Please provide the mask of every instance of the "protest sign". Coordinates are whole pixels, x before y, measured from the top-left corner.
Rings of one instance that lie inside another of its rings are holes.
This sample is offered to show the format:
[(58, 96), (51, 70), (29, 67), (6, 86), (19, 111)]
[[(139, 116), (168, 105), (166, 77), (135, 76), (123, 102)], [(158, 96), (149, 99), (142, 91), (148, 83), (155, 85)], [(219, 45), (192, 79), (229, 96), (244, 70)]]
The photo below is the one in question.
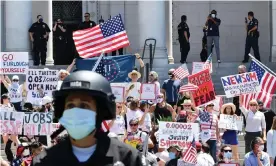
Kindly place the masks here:
[(141, 90), (141, 95), (140, 100), (155, 100), (156, 98), (156, 84), (148, 84), (144, 83), (143, 85), (142, 83)]
[(125, 87), (117, 86), (111, 86), (112, 90), (112, 92), (116, 98), (115, 101), (118, 103), (123, 103), (125, 100), (124, 96), (125, 94)]
[(231, 130), (235, 130), (242, 131), (243, 123), (243, 118), (242, 116), (228, 115), (224, 114), (220, 114), (220, 117), (218, 125), (219, 128), (227, 129)]
[(1, 124), (0, 130), (0, 134), (7, 134), (18, 135), (22, 134), (22, 130), (23, 124), (24, 113), (23, 112), (7, 111), (5, 109), (1, 108), (0, 113), (0, 126)]
[(167, 148), (172, 145), (175, 144), (176, 144), (182, 148), (186, 148), (189, 147), (189, 146), (195, 136), (195, 140), (198, 140), (199, 126), (199, 124), (197, 123), (188, 123), (168, 122), (159, 122), (159, 132), (158, 130), (159, 138), (159, 147), (162, 148)]
[(261, 91), (261, 88), (259, 84), (258, 78), (256, 72), (247, 72), (249, 73), (244, 73), (240, 74), (221, 77), (221, 81), (227, 98), (229, 98), (245, 94), (257, 93), (257, 92)]
[(112, 86), (116, 86), (125, 87), (125, 98), (129, 97), (130, 96), (134, 98), (139, 100), (140, 98), (140, 93), (141, 83), (139, 82), (133, 82), (135, 83), (129, 82), (131, 83), (113, 83), (109, 84)]
[(26, 74), (29, 67), (29, 59), (28, 52), (1, 52), (1, 57), (0, 68), (1, 74)]
[(239, 164), (235, 163), (222, 163), (218, 164), (218, 166), (239, 166)]
[(188, 163), (183, 161), (185, 160), (182, 159), (178, 159), (177, 162), (177, 166), (194, 166), (197, 164)]
[(27, 75), (26, 74), (27, 89), (28, 93), (27, 96), (27, 100), (30, 101), (35, 102), (39, 101), (45, 96), (52, 96), (52, 92), (55, 90), (56, 90), (58, 82), (58, 70), (53, 70), (35, 69), (29, 69)]
[(51, 112), (46, 113), (32, 112), (25, 112), (24, 121), (24, 135), (50, 135), (52, 132), (52, 127), (53, 113)]
[(193, 62), (192, 65), (192, 74), (195, 74), (202, 71), (203, 70), (205, 69), (203, 68), (204, 62)]
[(198, 86), (198, 88), (197, 90), (192, 92), (193, 98), (194, 98), (195, 106), (199, 106), (204, 104), (215, 99), (215, 93), (212, 81), (211, 76), (208, 69), (206, 69), (200, 72), (189, 76), (188, 79), (189, 83), (191, 83), (197, 86)]

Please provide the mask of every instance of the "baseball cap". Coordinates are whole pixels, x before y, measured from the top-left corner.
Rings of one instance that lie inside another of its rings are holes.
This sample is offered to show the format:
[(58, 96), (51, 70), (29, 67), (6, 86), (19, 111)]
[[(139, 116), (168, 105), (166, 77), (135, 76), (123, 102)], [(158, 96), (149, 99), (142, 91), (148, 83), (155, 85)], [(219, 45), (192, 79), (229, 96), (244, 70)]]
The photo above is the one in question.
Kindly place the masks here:
[(18, 75), (14, 75), (12, 78), (12, 80), (19, 80), (19, 76)]
[(170, 148), (175, 148), (176, 150), (180, 152), (181, 151), (183, 150), (177, 145), (172, 145), (166, 150), (169, 151), (172, 149)]
[(202, 148), (202, 144), (199, 142), (195, 142), (196, 148), (198, 150), (200, 150)]

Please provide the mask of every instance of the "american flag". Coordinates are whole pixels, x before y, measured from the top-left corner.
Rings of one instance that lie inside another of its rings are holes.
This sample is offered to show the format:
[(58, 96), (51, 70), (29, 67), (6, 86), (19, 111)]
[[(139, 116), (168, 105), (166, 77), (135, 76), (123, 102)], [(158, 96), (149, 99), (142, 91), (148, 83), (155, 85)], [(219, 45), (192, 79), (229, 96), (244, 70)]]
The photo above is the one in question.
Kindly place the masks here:
[(203, 70), (208, 69), (209, 69), (210, 73), (212, 73), (212, 52), (207, 59), (203, 66)]
[(198, 88), (199, 87), (193, 84), (189, 83), (186, 85), (181, 86), (179, 92), (184, 92), (197, 90)]
[(108, 132), (109, 131), (109, 127), (107, 121), (103, 121), (101, 125), (101, 130), (104, 132)]
[(272, 100), (272, 95), (274, 92), (276, 88), (276, 77), (271, 74), (265, 69), (260, 65), (260, 62), (255, 62), (257, 61), (253, 59), (250, 65), (249, 73), (250, 72), (254, 72), (254, 70), (257, 74), (258, 80), (261, 87), (261, 92), (260, 92), (253, 94), (243, 95), (243, 106), (248, 109), (248, 107), (250, 100), (254, 99), (262, 101), (264, 105), (264, 107), (269, 108)]
[(197, 163), (197, 152), (195, 142), (195, 137), (193, 137), (193, 139), (189, 147), (184, 153), (183, 158), (182, 158), (184, 162), (195, 164)]
[(95, 27), (83, 30), (80, 30), (73, 32), (73, 37), (77, 51), (82, 58), (88, 58), (100, 55), (101, 51), (105, 51), (105, 53), (111, 52), (120, 48), (121, 48), (125, 47), (129, 45), (129, 41), (124, 26), (122, 19), (120, 14), (102, 24), (95, 26)]
[(190, 75), (187, 67), (186, 64), (184, 64), (182, 65), (175, 70), (173, 74), (179, 79), (181, 80)]
[(95, 71), (96, 72), (100, 74), (105, 77), (105, 66), (103, 62), (103, 60), (101, 60), (98, 65)]
[(201, 111), (203, 112), (199, 113), (199, 117), (201, 122), (205, 122), (209, 123), (210, 121), (210, 114), (206, 111)]

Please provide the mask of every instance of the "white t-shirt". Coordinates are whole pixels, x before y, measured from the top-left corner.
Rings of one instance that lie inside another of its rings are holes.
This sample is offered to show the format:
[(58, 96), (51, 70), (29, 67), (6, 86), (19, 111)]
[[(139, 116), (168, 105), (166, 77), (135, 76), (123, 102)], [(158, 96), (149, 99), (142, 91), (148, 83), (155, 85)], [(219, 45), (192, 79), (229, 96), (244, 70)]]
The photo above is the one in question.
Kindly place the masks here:
[(129, 124), (130, 120), (135, 119), (139, 119), (140, 121), (141, 117), (142, 119), (143, 113), (140, 109), (135, 110), (137, 111), (130, 110), (128, 107), (126, 115), (127, 123), (127, 131), (130, 132), (131, 132), (131, 130)]
[[(119, 115), (117, 115), (115, 120), (113, 124), (109, 130), (109, 131), (118, 135), (121, 134), (125, 134), (125, 120), (123, 116)], [(108, 120), (107, 123), (110, 123), (111, 121), (112, 120)]]
[(213, 159), (212, 156), (206, 153), (199, 153), (197, 156), (197, 166), (213, 166), (215, 164)]
[(57, 86), (56, 90), (60, 90), (61, 86), (63, 82), (64, 81), (59, 80)]
[(15, 103), (22, 102), (22, 97), (23, 85), (16, 86), (14, 85), (9, 85), (8, 90), (10, 101), (11, 103)]
[(144, 122), (141, 126), (142, 131), (150, 132), (152, 128), (151, 127), (151, 118), (150, 113), (147, 113), (145, 116)]
[(130, 96), (134, 98), (135, 99), (140, 99), (140, 95), (139, 91), (140, 93), (141, 84), (142, 83), (138, 82), (133, 83), (131, 82), (126, 85), (126, 90), (128, 90), (130, 86), (134, 84), (134, 88), (130, 90), (127, 96), (125, 97), (129, 97)]

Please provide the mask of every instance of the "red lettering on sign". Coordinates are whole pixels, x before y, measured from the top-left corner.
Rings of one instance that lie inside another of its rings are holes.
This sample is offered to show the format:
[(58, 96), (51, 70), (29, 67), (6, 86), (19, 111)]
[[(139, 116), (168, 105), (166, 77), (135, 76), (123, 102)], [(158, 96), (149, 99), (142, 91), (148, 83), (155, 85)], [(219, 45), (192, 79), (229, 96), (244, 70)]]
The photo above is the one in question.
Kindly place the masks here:
[(7, 60), (12, 61), (13, 59), (13, 55), (11, 54), (3, 54), (2, 57), (3, 61), (9, 61)]

